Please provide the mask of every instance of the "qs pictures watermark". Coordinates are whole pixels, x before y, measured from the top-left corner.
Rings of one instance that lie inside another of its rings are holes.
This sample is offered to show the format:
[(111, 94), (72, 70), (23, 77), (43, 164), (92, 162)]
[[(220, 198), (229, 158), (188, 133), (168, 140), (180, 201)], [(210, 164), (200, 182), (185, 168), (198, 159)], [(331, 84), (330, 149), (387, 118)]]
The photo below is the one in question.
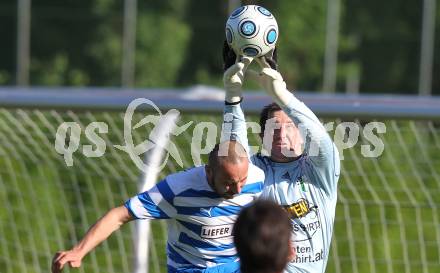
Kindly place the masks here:
[[(182, 125), (175, 124), (175, 119), (168, 119), (172, 115), (179, 117), (180, 113), (177, 109), (172, 109), (164, 113), (152, 101), (145, 98), (139, 98), (132, 101), (128, 106), (123, 118), (124, 126), (123, 137), (125, 143), (112, 145), (117, 149), (128, 154), (130, 158), (139, 170), (144, 171), (148, 168), (143, 159), (145, 154), (153, 148), (164, 143), (160, 148), (164, 150), (165, 155), (157, 167), (160, 171), (171, 157), (182, 168), (183, 164), (181, 155), (182, 151), (171, 138), (184, 137), (181, 133), (188, 132), (184, 135), (191, 135), (191, 140), (186, 147), (190, 147), (191, 157), (195, 166), (202, 164), (202, 155), (208, 154), (214, 147), (221, 132), (221, 139), (229, 139), (232, 133), (233, 117), (230, 113), (224, 116), (224, 122), (221, 127), (210, 121), (202, 121), (198, 122), (190, 121)], [(382, 155), (385, 148), (381, 136), (387, 132), (385, 123), (375, 121), (360, 125), (354, 122), (342, 122), (337, 124), (333, 122), (317, 125), (313, 128), (301, 123), (296, 126), (301, 137), (302, 149), (306, 149), (309, 156), (318, 156), (322, 146), (322, 136), (330, 137), (339, 151), (340, 159), (344, 161), (344, 150), (355, 148), (357, 143), (362, 140), (360, 147), (362, 156), (369, 158), (376, 158)], [(81, 149), (84, 156), (88, 158), (94, 158), (104, 156), (108, 145), (101, 135), (110, 133), (108, 123), (101, 121), (95, 121), (88, 124), (83, 130), (78, 122), (63, 122), (57, 129), (55, 141), (55, 151), (62, 155), (67, 166), (74, 166), (73, 154)], [(253, 122), (246, 122), (246, 128), (238, 136), (238, 140), (247, 146), (247, 134), (257, 134), (261, 137), (262, 145), (248, 147), (251, 154), (260, 152), (264, 155), (268, 155), (271, 149), (275, 130), (280, 130), (283, 125), (275, 123), (271, 118), (266, 122), (264, 134), (262, 137), (260, 124)], [(133, 136), (133, 131), (147, 125), (150, 124), (151, 128), (146, 139), (139, 143), (135, 143)], [(137, 109), (142, 106), (152, 108), (152, 112), (133, 125), (133, 117)], [(170, 121), (174, 123), (167, 127), (171, 129), (165, 133), (161, 127), (161, 123)], [(81, 137), (85, 137), (89, 143), (81, 145)], [(292, 151), (286, 150), (284, 155), (289, 156)], [(317, 129), (322, 134), (315, 134)]]

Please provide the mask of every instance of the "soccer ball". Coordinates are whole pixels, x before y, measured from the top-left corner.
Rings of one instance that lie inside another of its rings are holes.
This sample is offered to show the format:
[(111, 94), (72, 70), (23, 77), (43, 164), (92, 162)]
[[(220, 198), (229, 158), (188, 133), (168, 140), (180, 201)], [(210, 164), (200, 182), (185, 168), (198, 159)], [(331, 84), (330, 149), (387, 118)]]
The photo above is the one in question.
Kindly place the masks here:
[(279, 35), (277, 22), (273, 15), (266, 9), (260, 6), (254, 5), (245, 5), (247, 6), (242, 6), (233, 11), (226, 23), (225, 31), (226, 33), (226, 40), (230, 47), (239, 55), (245, 55), (251, 57), (259, 57), (264, 55), (274, 48)]

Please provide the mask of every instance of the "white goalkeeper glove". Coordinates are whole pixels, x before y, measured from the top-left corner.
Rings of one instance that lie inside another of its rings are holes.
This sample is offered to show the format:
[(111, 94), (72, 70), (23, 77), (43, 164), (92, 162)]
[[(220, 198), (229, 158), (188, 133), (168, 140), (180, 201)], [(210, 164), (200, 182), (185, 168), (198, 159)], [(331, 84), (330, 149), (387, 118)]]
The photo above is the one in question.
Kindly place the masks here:
[(246, 71), (246, 76), (259, 83), (262, 88), (268, 93), (279, 106), (283, 107), (287, 105), (290, 101), (293, 95), (290, 91), (287, 90), (286, 85), (280, 73), (272, 68), (271, 67), (264, 57), (256, 58), (257, 63), (259, 64), (262, 69), (259, 73), (255, 71), (251, 70)]
[(225, 99), (226, 104), (236, 104), (241, 102), (242, 98), (242, 87), (244, 80), (245, 71), (249, 65), (252, 61), (252, 58), (248, 57), (237, 57), (236, 63), (230, 67), (224, 72), (223, 79), (224, 87), (226, 92)]

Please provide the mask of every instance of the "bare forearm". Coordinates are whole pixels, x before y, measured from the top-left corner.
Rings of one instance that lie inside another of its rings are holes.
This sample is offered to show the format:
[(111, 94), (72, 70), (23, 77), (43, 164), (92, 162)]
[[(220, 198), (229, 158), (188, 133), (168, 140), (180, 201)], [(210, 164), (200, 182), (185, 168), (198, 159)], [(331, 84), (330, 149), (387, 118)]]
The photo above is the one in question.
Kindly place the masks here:
[(83, 238), (72, 250), (78, 251), (81, 256), (83, 257), (103, 241), (109, 237), (113, 232), (121, 227), (125, 223), (133, 219), (132, 218), (125, 207), (121, 206), (122, 207), (117, 207), (110, 210), (89, 229)]
[(133, 219), (126, 207), (120, 206), (121, 207), (114, 208), (109, 211), (90, 228), (84, 237), (73, 249), (66, 251), (60, 251), (56, 253), (52, 261), (52, 273), (60, 273), (65, 265), (66, 263), (72, 267), (80, 267), (83, 257), (108, 237), (123, 224)]

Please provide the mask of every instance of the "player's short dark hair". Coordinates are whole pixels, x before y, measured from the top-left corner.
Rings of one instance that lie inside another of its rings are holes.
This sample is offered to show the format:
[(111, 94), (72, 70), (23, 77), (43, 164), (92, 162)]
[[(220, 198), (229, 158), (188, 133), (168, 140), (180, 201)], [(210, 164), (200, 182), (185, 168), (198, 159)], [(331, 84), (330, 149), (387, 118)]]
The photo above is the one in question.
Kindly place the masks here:
[(250, 206), (243, 209), (240, 214), (234, 226), (233, 231), (234, 241), (241, 263), (241, 273), (263, 273), (282, 272), (287, 264), (292, 251), (290, 241), (292, 230), (291, 222), (286, 211), (272, 201), (264, 200), (258, 200)]
[(271, 104), (266, 105), (262, 110), (260, 114), (260, 118), (259, 123), (261, 130), (260, 136), (264, 136), (266, 122), (271, 114), (272, 113), (276, 111), (280, 111), (282, 110), (280, 106), (279, 105), (275, 103), (271, 103)]

